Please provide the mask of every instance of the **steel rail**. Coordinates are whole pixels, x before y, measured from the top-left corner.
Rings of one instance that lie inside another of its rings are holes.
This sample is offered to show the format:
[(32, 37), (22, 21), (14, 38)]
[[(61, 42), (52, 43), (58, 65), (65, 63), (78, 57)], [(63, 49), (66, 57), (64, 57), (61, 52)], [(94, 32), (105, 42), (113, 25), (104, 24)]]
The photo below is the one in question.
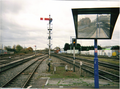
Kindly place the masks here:
[[(58, 56), (58, 55), (53, 55), (53, 56), (57, 57), (63, 60), (64, 61), (68, 62), (68, 63), (73, 64), (73, 61), (67, 58), (64, 58), (64, 57), (61, 58), (60, 55)], [(102, 72), (118, 78), (119, 80), (120, 76), (111, 73), (113, 73), (107, 72), (99, 69), (100, 72)], [(100, 77), (109, 80), (109, 81), (113, 81), (112, 80), (99, 74)], [(92, 69), (92, 70), (95, 69), (93, 67), (83, 64), (83, 66), (85, 66)], [(76, 67), (79, 67), (80, 66), (75, 64)], [(86, 70), (85, 68), (82, 67), (83, 70)], [(94, 74), (94, 72), (91, 72), (89, 71), (90, 73)], [(74, 62), (78, 64), (80, 64), (78, 62)], [(71, 62), (70, 62), (71, 61)], [(87, 70), (88, 71), (88, 70)]]
[(17, 66), (23, 63), (25, 63), (25, 62), (30, 60), (31, 59), (37, 57), (35, 56), (29, 56), (31, 57), (27, 57), (14, 61), (11, 62), (3, 65), (0, 65), (0, 73), (9, 69), (15, 66)]
[[(102, 66), (107, 67), (112, 69), (119, 70), (120, 67), (117, 65), (112, 64), (108, 63), (102, 62), (99, 61), (99, 65)], [(92, 60), (90, 60), (82, 58), (74, 57), (79, 60), (86, 61), (93, 63), (95, 62)], [(71, 56), (66, 55), (62, 55), (60, 56), (65, 56), (70, 58), (74, 58)]]
[[(94, 70), (91, 71), (87, 69), (82, 67), (82, 69), (94, 75)], [(98, 76), (104, 79), (108, 80), (112, 82), (112, 80), (101, 75)], [(77, 65), (76, 65), (79, 69), (81, 67)]]
[(23, 69), (10, 79), (7, 81), (6, 80), (6, 84), (5, 82), (1, 87), (3, 87), (7, 86), (8, 82), (9, 83), (22, 73), (24, 71), (27, 69), (36, 62), (40, 59), (44, 57), (45, 56), (42, 57), (37, 60), (33, 62)]
[[(115, 77), (120, 78), (120, 76), (117, 75), (106, 71), (102, 70), (99, 69), (99, 72), (101, 72), (111, 75)], [(88, 65), (84, 64), (82, 65), (90, 68), (94, 70), (94, 69), (95, 68)], [(74, 62), (78, 64), (80, 63), (76, 62)]]
[(10, 82), (18, 76), (24, 71), (36, 62), (35, 60), (34, 62), (29, 65), (23, 69), (14, 76), (12, 78), (2, 85), (2, 87), (4, 87)]
[(40, 59), (44, 59), (42, 61), (40, 61), (40, 63), (35, 67), (30, 75), (27, 79), (23, 86), (21, 87), (24, 88), (25, 88), (27, 84), (30, 80), (39, 66), (42, 62), (44, 60), (46, 59), (44, 58), (48, 58), (46, 57), (44, 57)]
[[(115, 60), (119, 60), (119, 58), (116, 57), (108, 57), (108, 56), (98, 56), (98, 58), (109, 58), (109, 59), (115, 59)], [(94, 55), (84, 55), (84, 54), (81, 54), (81, 56), (85, 56), (85, 57), (94, 57)], [(71, 55), (71, 54), (67, 54), (67, 55)], [(77, 55), (79, 55), (78, 53)], [(63, 54), (64, 55), (64, 54)], [(66, 55), (66, 54), (65, 55)]]

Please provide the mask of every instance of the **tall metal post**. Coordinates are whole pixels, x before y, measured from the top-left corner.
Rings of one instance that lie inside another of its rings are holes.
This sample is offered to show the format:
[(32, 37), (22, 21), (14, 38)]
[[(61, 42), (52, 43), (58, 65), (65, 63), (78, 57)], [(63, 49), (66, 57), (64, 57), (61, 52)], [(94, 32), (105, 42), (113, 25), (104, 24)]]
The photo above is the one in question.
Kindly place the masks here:
[[(51, 27), (50, 28), (51, 25), (50, 20), (49, 20), (49, 38), (48, 36), (49, 40), (49, 60), (50, 58), (50, 54), (51, 42), (51, 29), (50, 31)], [(49, 16), (49, 19), (51, 18), (50, 14)]]
[(36, 44), (35, 46), (35, 57), (36, 55)]
[(70, 50), (72, 55), (71, 45), (72, 41), (71, 43), (71, 35), (70, 38)]
[(75, 47), (73, 47), (73, 70), (75, 73)]
[[(48, 58), (49, 64), (48, 62), (49, 70), (47, 71), (50, 71), (50, 63), (51, 59), (50, 58), (50, 54), (51, 42), (51, 30), (52, 32), (51, 25), (52, 19), (50, 15), (49, 14), (49, 18), (44, 18), (44, 20), (49, 20), (49, 29), (48, 27), (49, 35), (48, 37), (49, 41), (49, 45), (48, 43), (49, 49), (49, 60)], [(40, 18), (40, 20), (43, 20), (43, 18)]]
[(99, 77), (98, 66), (98, 62), (97, 49), (97, 39), (94, 39), (94, 82), (95, 88), (99, 88)]
[[(50, 58), (50, 51), (51, 45), (50, 38), (49, 39), (49, 60)], [(49, 30), (49, 37), (50, 37), (50, 33), (51, 33)]]
[(49, 70), (47, 71), (50, 71), (50, 63), (51, 59), (50, 54), (51, 42), (51, 29), (52, 31), (51, 26), (52, 19), (50, 15), (49, 16), (49, 29), (48, 27), (49, 35), (48, 37), (49, 41), (49, 60), (48, 58), (49, 64), (48, 62)]

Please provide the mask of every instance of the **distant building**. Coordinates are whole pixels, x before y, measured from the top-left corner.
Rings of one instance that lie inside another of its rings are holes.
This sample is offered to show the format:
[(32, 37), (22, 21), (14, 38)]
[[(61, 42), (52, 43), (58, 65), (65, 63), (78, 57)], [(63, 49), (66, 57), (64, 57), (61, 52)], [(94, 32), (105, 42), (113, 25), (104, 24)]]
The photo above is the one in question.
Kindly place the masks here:
[[(74, 52), (74, 50), (67, 50), (67, 53), (73, 54)], [(79, 50), (75, 50), (75, 54), (79, 54), (80, 53)]]
[(7, 54), (7, 50), (0, 49), (0, 54)]

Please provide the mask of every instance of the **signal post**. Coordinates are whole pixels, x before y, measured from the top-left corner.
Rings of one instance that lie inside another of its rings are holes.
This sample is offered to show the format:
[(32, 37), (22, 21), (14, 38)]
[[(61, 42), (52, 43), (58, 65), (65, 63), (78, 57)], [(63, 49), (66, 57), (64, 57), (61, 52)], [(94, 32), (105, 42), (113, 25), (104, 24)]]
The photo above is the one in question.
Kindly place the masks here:
[(75, 38), (72, 39), (73, 51), (73, 70), (75, 73), (75, 52), (76, 40)]
[[(48, 62), (49, 70), (47, 71), (50, 71), (50, 63), (51, 59), (50, 54), (51, 44), (52, 46), (51, 41), (51, 32), (52, 30), (51, 25), (52, 19), (50, 14), (49, 17), (50, 18), (44, 18), (44, 20), (49, 21), (49, 25), (48, 29), (49, 33), (48, 40), (49, 38), (49, 45), (48, 43), (49, 49), (49, 60), (48, 58), (49, 64)], [(43, 20), (43, 18), (40, 18), (40, 20)]]

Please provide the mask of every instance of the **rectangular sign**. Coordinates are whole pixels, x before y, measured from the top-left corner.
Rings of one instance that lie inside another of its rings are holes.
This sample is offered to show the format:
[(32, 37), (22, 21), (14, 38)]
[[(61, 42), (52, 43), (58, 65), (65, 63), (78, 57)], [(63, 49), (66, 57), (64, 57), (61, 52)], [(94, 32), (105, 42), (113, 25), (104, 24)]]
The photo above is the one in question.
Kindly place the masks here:
[(77, 34), (78, 37), (76, 38), (110, 38), (110, 14), (85, 14), (87, 15), (82, 14), (78, 14), (78, 21), (77, 25), (78, 23)]
[(109, 8), (110, 7), (106, 8), (108, 7), (103, 8), (102, 7), (98, 8), (76, 8), (72, 9), (73, 18), (75, 30), (76, 35), (76, 39), (111, 39), (112, 37), (113, 32), (116, 22), (117, 19), (119, 14), (119, 7), (115, 7)]

